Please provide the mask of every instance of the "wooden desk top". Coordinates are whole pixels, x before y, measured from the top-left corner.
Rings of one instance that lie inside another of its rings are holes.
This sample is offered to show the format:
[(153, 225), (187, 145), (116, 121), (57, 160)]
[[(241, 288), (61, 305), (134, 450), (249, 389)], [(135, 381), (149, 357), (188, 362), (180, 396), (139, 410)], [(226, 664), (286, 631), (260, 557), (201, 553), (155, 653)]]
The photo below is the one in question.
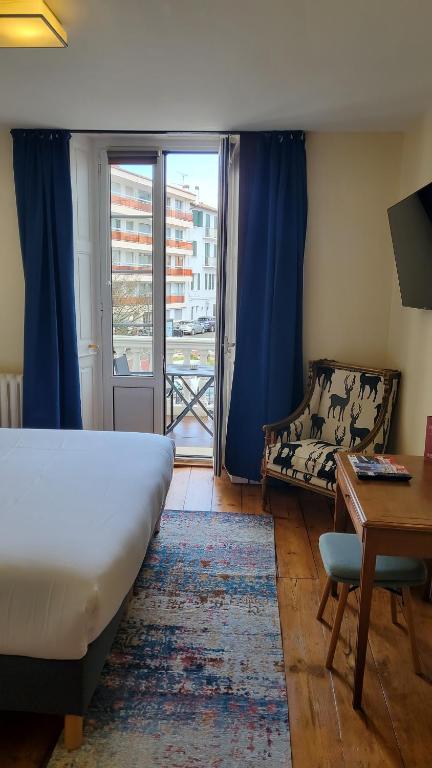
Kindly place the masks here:
[(422, 456), (392, 455), (397, 461), (405, 466), (413, 477), (410, 482), (374, 480), (359, 480), (356, 475), (349, 461), (347, 452), (338, 452), (336, 456), (338, 476), (341, 480), (342, 490), (354, 506), (363, 526), (398, 529), (412, 529), (432, 533), (432, 461), (425, 460)]

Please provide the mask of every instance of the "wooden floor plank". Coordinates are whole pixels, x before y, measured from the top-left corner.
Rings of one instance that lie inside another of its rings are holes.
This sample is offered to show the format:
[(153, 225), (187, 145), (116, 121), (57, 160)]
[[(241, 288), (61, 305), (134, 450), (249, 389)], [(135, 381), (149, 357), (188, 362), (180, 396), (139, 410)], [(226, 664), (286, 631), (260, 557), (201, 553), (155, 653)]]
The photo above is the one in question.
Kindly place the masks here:
[[(362, 711), (357, 712), (352, 709), (352, 696), (357, 630), (358, 606), (356, 594), (350, 594), (334, 659), (333, 671), (328, 673), (332, 679), (345, 759), (348, 766), (355, 768), (364, 768), (384, 766), (402, 768), (403, 762), (373, 656), (369, 646), (367, 656)], [(318, 574), (320, 595), (327, 577), (323, 568), (318, 546), (319, 535), (332, 529), (332, 518), (330, 510), (325, 499), (316, 500), (308, 494), (300, 495), (300, 502)], [(337, 602), (330, 597), (321, 625), (327, 653)], [(325, 655), (321, 661), (324, 665)]]
[(192, 467), (191, 469), (184, 505), (184, 509), (191, 511), (211, 511), (213, 491), (213, 472), (207, 468), (197, 467)]
[[(285, 504), (283, 497), (278, 499), (279, 508), (286, 511), (286, 516), (274, 518), (277, 561), (277, 573), (279, 577), (283, 577), (307, 579), (317, 579), (317, 574), (309, 540), (302, 514), (297, 498), (293, 500), (290, 495)], [(272, 495), (272, 511), (275, 507), (276, 497)]]
[(278, 592), (285, 664), (293, 763), (293, 768), (344, 768), (346, 764), (344, 759), (331, 680), (324, 667), (325, 649), (324, 639), (319, 623), (310, 620), (318, 608), (318, 598), (316, 582), (312, 580), (283, 579), (278, 579)]
[(214, 477), (212, 504), (212, 510), (216, 511), (233, 512), (240, 513), (242, 510), (242, 485), (237, 483), (232, 483), (227, 474), (224, 470), (220, 477)]
[(406, 623), (402, 610), (398, 610), (398, 625), (392, 625), (390, 618), (389, 596), (382, 590), (375, 590), (372, 611), (369, 641), (387, 699), (388, 705), (404, 761), (406, 766), (421, 766), (432, 765), (431, 725), (432, 699), (432, 605), (423, 603), (418, 597), (414, 605), (414, 618), (422, 665), (423, 677), (416, 676), (413, 669)]
[[(332, 676), (339, 719), (344, 753), (347, 765), (357, 768), (385, 767), (402, 768), (403, 763), (378, 673), (369, 644), (367, 652), (362, 710), (356, 711), (352, 709), (353, 686), (357, 633), (358, 607), (356, 596), (351, 593), (349, 597), (334, 658)], [(330, 639), (330, 632), (334, 617), (336, 601), (331, 597), (322, 627), (327, 649)]]
[(248, 484), (244, 484), (241, 486), (242, 500), (242, 512), (248, 514), (266, 514), (262, 508), (262, 493), (260, 485)]
[(173, 477), (167, 497), (165, 505), (167, 509), (183, 510), (191, 472), (191, 466), (181, 466), (174, 469)]

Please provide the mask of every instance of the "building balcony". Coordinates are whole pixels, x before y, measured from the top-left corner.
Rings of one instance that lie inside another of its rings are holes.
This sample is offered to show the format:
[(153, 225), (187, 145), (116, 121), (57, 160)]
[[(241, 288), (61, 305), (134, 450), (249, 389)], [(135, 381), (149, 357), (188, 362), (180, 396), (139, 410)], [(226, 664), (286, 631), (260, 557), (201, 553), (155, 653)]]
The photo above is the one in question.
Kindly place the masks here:
[(182, 240), (178, 240), (166, 239), (166, 249), (183, 250), (192, 253), (192, 249), (193, 249), (191, 241)]
[(174, 266), (174, 267), (170, 266), (166, 268), (166, 275), (172, 277), (185, 277), (192, 278), (192, 269), (181, 267)]
[[(131, 307), (142, 306), (151, 308), (152, 302), (152, 293), (142, 296), (118, 296), (113, 298), (113, 306), (116, 307), (120, 306), (125, 307), (129, 306)], [(166, 295), (166, 304), (171, 306), (174, 305), (183, 305), (185, 302), (185, 295)]]
[(215, 241), (217, 238), (217, 230), (218, 229), (214, 228), (205, 227), (203, 237), (206, 240), (210, 240)]
[(114, 205), (119, 205), (133, 210), (142, 211), (148, 213), (152, 213), (152, 205), (151, 201), (143, 201), (137, 198), (116, 194), (111, 194), (111, 203)]
[(211, 268), (215, 269), (217, 265), (217, 261), (216, 257), (212, 256), (205, 256), (204, 259), (204, 267), (207, 268)]
[(192, 223), (193, 218), (191, 213), (178, 210), (170, 208), (166, 208), (166, 218), (168, 218), (189, 223)]
[[(114, 243), (118, 242), (122, 242), (141, 245), (152, 246), (153, 244), (153, 240), (152, 235), (122, 230), (112, 229), (112, 240)], [(192, 254), (192, 241), (167, 239), (166, 242), (166, 246), (167, 250), (176, 251), (174, 252), (183, 251), (188, 254)]]
[(153, 241), (152, 236), (147, 234), (131, 232), (123, 230), (118, 230), (112, 229), (112, 240), (133, 243), (137, 243), (147, 245), (152, 245)]
[(139, 274), (152, 275), (152, 265), (126, 265), (112, 264), (112, 272), (118, 274), (129, 274), (133, 273), (135, 275)]
[(118, 306), (127, 307), (134, 307), (138, 306), (147, 307), (151, 308), (152, 302), (152, 293), (144, 296), (121, 296), (113, 297), (113, 307), (120, 307)]

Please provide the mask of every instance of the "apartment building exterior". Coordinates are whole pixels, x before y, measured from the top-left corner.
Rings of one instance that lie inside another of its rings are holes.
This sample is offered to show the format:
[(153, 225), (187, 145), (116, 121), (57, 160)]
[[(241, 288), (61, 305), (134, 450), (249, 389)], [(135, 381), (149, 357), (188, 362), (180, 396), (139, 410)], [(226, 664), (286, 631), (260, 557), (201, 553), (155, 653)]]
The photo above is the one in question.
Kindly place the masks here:
[(189, 289), (187, 304), (187, 309), (190, 314), (187, 319), (195, 319), (199, 317), (216, 317), (216, 272), (217, 250), (217, 209), (204, 203), (196, 202), (192, 207), (193, 224), (192, 235), (192, 245), (193, 253), (190, 262), (192, 270), (192, 279)]
[[(152, 181), (150, 177), (142, 176), (113, 165), (111, 171), (112, 286), (114, 334), (144, 335), (151, 332), (152, 316), (152, 269), (153, 249), (152, 226)], [(166, 204), (166, 315), (168, 320), (180, 321), (215, 315), (216, 287), (216, 250), (217, 210), (197, 200), (197, 191), (191, 192), (187, 186), (168, 185)]]

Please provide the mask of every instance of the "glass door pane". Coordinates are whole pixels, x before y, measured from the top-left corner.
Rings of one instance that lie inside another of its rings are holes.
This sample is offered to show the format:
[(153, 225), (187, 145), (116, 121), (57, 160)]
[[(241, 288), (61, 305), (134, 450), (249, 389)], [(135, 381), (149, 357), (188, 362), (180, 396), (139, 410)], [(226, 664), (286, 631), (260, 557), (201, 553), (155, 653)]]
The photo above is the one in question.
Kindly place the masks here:
[(211, 459), (213, 455), (215, 352), (218, 175), (218, 153), (182, 153), (170, 152), (166, 158), (165, 242), (166, 260), (166, 417), (165, 432), (175, 440), (177, 457)]
[(154, 371), (153, 318), (153, 211), (154, 165), (110, 165), (111, 204), (111, 284), (113, 371), (114, 376), (131, 374), (152, 375)]

